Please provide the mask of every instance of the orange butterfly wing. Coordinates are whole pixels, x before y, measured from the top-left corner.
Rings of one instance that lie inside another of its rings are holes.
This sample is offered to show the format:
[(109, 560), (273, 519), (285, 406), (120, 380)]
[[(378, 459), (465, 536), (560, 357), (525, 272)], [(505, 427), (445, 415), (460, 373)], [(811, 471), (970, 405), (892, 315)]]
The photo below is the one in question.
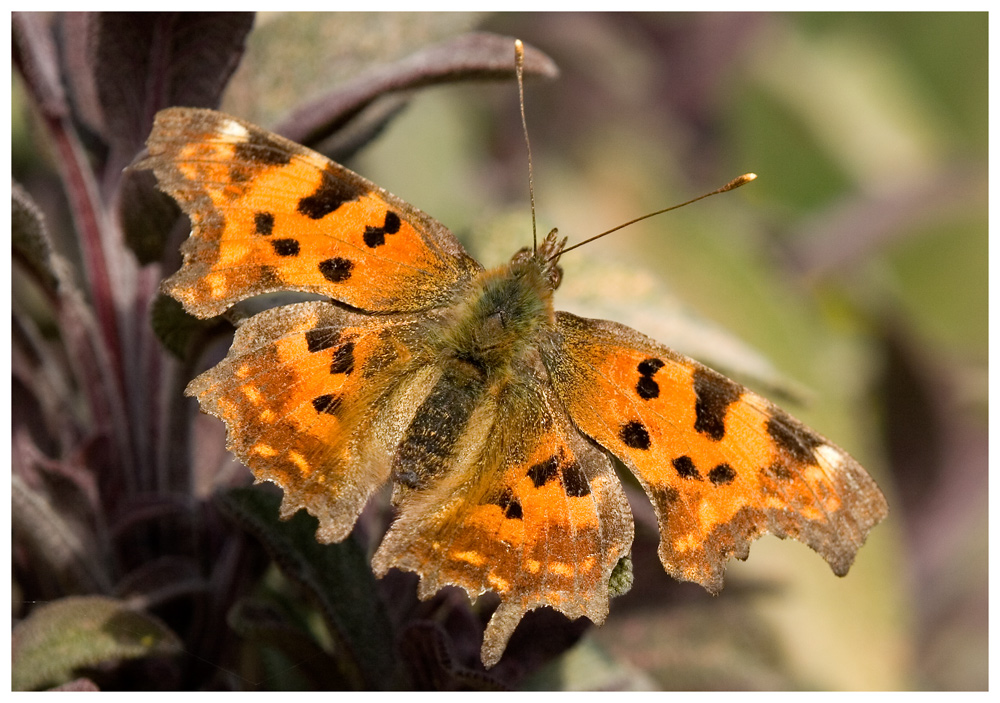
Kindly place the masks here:
[(484, 634), (482, 661), (489, 668), (499, 660), (513, 631), (525, 613), (546, 604), (572, 618), (584, 616), (600, 624), (608, 613), (609, 579), (619, 560), (628, 554), (634, 531), (627, 500), (607, 456), (578, 433), (550, 389), (535, 377), (530, 384), (518, 382), (478, 408), (465, 445), (446, 474), (425, 491), (402, 491), (398, 498), (399, 515), (373, 558), (373, 568), (379, 577), (394, 567), (420, 573), (419, 596), (427, 599), (445, 585), (461, 586), (473, 597), (492, 589), (502, 598)]
[(746, 559), (751, 541), (765, 533), (799, 539), (821, 554), (839, 576), (846, 573), (870, 529), (887, 515), (886, 500), (865, 470), (846, 453), (753, 392), (625, 326), (608, 321), (585, 319), (561, 312), (557, 314), (557, 345), (546, 361), (553, 382), (576, 427), (622, 460), (637, 477), (656, 508), (661, 534), (659, 554), (666, 571), (678, 579), (697, 582), (713, 593), (721, 590), (725, 561), (731, 556)]
[(182, 247), (184, 266), (164, 284), (165, 290), (196, 316), (209, 317), (250, 296), (281, 290), (294, 290), (324, 295), (366, 311), (418, 311), (446, 302), (455, 287), (482, 269), (480, 265), (467, 255), (449, 231), (429, 216), (347, 169), (310, 150), (246, 122), (214, 111), (189, 108), (171, 108), (158, 113), (147, 145), (149, 156), (138, 167), (154, 170), (161, 189), (173, 196), (192, 220), (193, 233)]
[(390, 478), (386, 456), (393, 448), (384, 410), (400, 384), (412, 380), (408, 370), (416, 322), (413, 315), (373, 316), (351, 312), (328, 302), (311, 301), (264, 310), (239, 326), (227, 358), (189, 383), (186, 393), (199, 399), (203, 410), (224, 420), (228, 429), (228, 446), (253, 472), (258, 481), (272, 480), (285, 489), (281, 512), (286, 519), (303, 507), (319, 519), (318, 540), (325, 542), (338, 542), (349, 534), (358, 515), (372, 493)]

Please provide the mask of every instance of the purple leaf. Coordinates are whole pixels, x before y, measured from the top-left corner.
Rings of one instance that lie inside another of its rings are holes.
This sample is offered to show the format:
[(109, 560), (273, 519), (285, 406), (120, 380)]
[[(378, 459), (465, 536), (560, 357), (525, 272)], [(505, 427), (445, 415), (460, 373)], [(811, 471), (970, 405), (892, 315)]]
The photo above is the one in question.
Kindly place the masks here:
[(103, 110), (104, 134), (118, 158), (111, 158), (109, 167), (119, 169), (129, 162), (142, 145), (151, 127), (153, 117), (159, 109), (173, 105), (216, 108), (223, 90), (241, 58), (246, 37), (252, 26), (254, 15), (242, 13), (102, 13), (92, 17), (89, 26), (93, 50), (93, 68), (98, 97)]
[(18, 12), (12, 14), (12, 39), (13, 61), (27, 82), (41, 110), (47, 117), (56, 118), (65, 116), (68, 112), (65, 93), (60, 80), (56, 50), (48, 27), (40, 14)]
[[(421, 50), (398, 62), (372, 70), (341, 86), (329, 94), (298, 108), (276, 127), (275, 131), (299, 143), (310, 145), (322, 141), (383, 95), (425, 86), (462, 81), (507, 79), (514, 76), (514, 39), (487, 33), (469, 33)], [(537, 49), (525, 45), (525, 74), (551, 78), (558, 75), (558, 69), (550, 58)]]

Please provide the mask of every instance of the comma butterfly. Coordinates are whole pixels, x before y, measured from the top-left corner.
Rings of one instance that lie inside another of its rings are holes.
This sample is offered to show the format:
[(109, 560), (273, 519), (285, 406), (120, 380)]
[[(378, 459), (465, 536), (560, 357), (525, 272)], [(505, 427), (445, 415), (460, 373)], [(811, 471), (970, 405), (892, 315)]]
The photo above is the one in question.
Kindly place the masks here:
[(398, 515), (374, 556), (373, 569), (381, 577), (392, 567), (417, 572), (421, 599), (450, 584), (462, 587), (473, 597), (494, 590), (501, 600), (486, 629), (481, 656), (487, 668), (497, 663), (523, 614), (542, 605), (601, 624), (607, 615), (611, 572), (630, 551), (634, 520), (608, 454), (618, 457), (638, 479), (656, 509), (661, 535), (659, 556), (668, 574), (718, 593), (728, 557), (747, 558), (751, 541), (765, 533), (802, 540), (826, 559), (836, 574), (844, 576), (870, 529), (888, 514), (885, 499), (870, 476), (846, 453), (766, 400), (724, 376), (621, 324), (554, 311), (552, 298), (563, 274), (557, 263), (566, 243), (552, 233), (535, 249), (522, 249), (505, 265), (485, 270), (442, 225), (411, 205), (318, 153), (234, 117), (205, 109), (171, 108), (157, 114), (142, 167), (154, 170), (161, 189), (176, 199), (193, 224), (182, 267), (163, 287), (197, 317), (215, 316), (248, 297), (278, 291), (317, 293), (328, 299), (280, 306), (258, 313), (239, 326), (227, 358), (192, 381), (186, 391), (228, 427), (228, 446), (260, 480), (271, 480), (283, 488), (282, 518), (303, 508), (319, 519), (318, 541), (343, 541), (372, 493), (391, 480)]

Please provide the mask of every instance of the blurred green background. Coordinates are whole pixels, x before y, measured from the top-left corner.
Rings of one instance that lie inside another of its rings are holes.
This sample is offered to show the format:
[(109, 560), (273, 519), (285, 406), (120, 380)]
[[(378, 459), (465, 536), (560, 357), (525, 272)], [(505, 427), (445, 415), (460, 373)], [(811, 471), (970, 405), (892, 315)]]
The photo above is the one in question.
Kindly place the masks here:
[[(557, 308), (619, 320), (748, 383), (851, 452), (879, 482), (890, 502), (890, 518), (874, 530), (847, 579), (838, 579), (807, 547), (766, 537), (753, 546), (749, 561), (730, 565), (726, 588), (718, 598), (670, 580), (658, 565), (648, 506), (637, 501), (636, 586), (568, 657), (531, 680), (535, 687), (713, 689), (985, 689), (987, 685), (987, 78), (988, 30), (986, 13), (800, 14), (389, 14), (261, 15), (223, 108), (268, 126), (292, 106), (364, 70), (465, 30), (479, 28), (519, 37), (553, 57), (563, 73), (556, 81), (531, 81), (525, 88), (540, 232), (556, 227), (573, 242), (709, 190), (748, 170), (760, 176), (748, 187), (642, 223), (566, 256)], [(350, 166), (448, 225), (485, 265), (499, 264), (530, 240), (526, 161), (514, 83), (448, 86), (424, 91)]]

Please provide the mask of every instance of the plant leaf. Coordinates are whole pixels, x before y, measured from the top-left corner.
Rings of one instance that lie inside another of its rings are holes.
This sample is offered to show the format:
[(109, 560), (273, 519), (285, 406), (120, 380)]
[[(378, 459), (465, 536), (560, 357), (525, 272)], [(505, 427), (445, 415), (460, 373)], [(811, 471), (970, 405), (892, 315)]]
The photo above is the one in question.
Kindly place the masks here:
[(248, 655), (249, 661), (243, 661), (243, 668), (252, 685), (269, 690), (341, 690), (352, 684), (341, 676), (335, 659), (325, 652), (318, 642), (305, 631), (289, 622), (268, 603), (241, 598), (227, 614), (227, 623), (242, 637), (256, 646)]
[(12, 634), (12, 664), (11, 681), (13, 690), (31, 690), (67, 683), (76, 678), (79, 670), (122, 660), (154, 656), (168, 656), (181, 652), (181, 643), (177, 636), (159, 620), (147, 614), (130, 609), (124, 602), (101, 596), (66, 597), (40, 607), (15, 627)]
[[(217, 107), (223, 90), (242, 56), (245, 40), (253, 24), (253, 13), (100, 13), (92, 16), (88, 24), (93, 46), (92, 59), (96, 90), (103, 113), (104, 135), (111, 147), (109, 158), (109, 178), (118, 179), (117, 171), (125, 167), (141, 149), (152, 125), (153, 116), (159, 109), (173, 105)], [(122, 177), (119, 209), (126, 241), (143, 265), (160, 260), (180, 211), (169, 197), (155, 189), (152, 174), (126, 169)]]
[(395, 663), (393, 657), (394, 635), (366, 555), (352, 537), (337, 544), (321, 545), (315, 539), (317, 520), (302, 510), (286, 521), (276, 521), (280, 506), (279, 497), (258, 488), (240, 488), (221, 495), (220, 506), (236, 523), (259, 539), (286, 576), (308, 589), (317, 599), (335, 642), (335, 656), (344, 676), (353, 686), (370, 690), (390, 687)]
[(156, 188), (154, 174), (149, 171), (138, 171), (128, 168), (122, 174), (119, 210), (125, 241), (142, 266), (163, 260), (165, 251), (181, 212), (175, 201), (169, 196)]
[(59, 281), (52, 259), (52, 249), (42, 214), (32, 198), (18, 183), (14, 182), (12, 186), (11, 232), (13, 253), (15, 257), (19, 257), (37, 276), (46, 287), (53, 290), (58, 287)]
[(161, 293), (153, 302), (150, 313), (150, 323), (159, 340), (169, 351), (182, 360), (188, 358), (194, 342), (216, 326), (231, 329), (231, 325), (222, 318), (199, 319), (187, 313), (178, 301)]
[(40, 14), (29, 12), (12, 13), (12, 43), (13, 63), (17, 66), (29, 85), (41, 111), (48, 117), (53, 118), (64, 117), (68, 112), (65, 91), (60, 81), (56, 48), (48, 26)]
[[(104, 590), (110, 586), (110, 565), (107, 558), (108, 545), (88, 519), (93, 515), (92, 504), (85, 491), (71, 476), (82, 472), (67, 467), (64, 474), (38, 466), (37, 450), (22, 431), (14, 437), (12, 457), (13, 466), (11, 516), (13, 539), (26, 553), (33, 572), (42, 577), (48, 586), (59, 586), (56, 592)], [(37, 472), (35, 478), (44, 485), (38, 488), (30, 485), (26, 475)]]
[[(380, 97), (386, 94), (432, 85), (471, 80), (496, 80), (514, 77), (514, 39), (484, 32), (473, 32), (428, 47), (392, 64), (374, 69), (339, 87), (334, 91), (297, 109), (276, 127), (275, 131), (301, 144), (314, 145), (324, 140)], [(555, 63), (541, 51), (525, 45), (525, 75), (554, 77), (559, 74)]]
[(105, 139), (125, 156), (124, 164), (129, 162), (144, 142), (157, 110), (169, 106), (216, 107), (222, 92), (242, 55), (245, 39), (253, 24), (253, 13), (169, 13), (99, 13), (91, 21), (94, 77), (103, 114)]

